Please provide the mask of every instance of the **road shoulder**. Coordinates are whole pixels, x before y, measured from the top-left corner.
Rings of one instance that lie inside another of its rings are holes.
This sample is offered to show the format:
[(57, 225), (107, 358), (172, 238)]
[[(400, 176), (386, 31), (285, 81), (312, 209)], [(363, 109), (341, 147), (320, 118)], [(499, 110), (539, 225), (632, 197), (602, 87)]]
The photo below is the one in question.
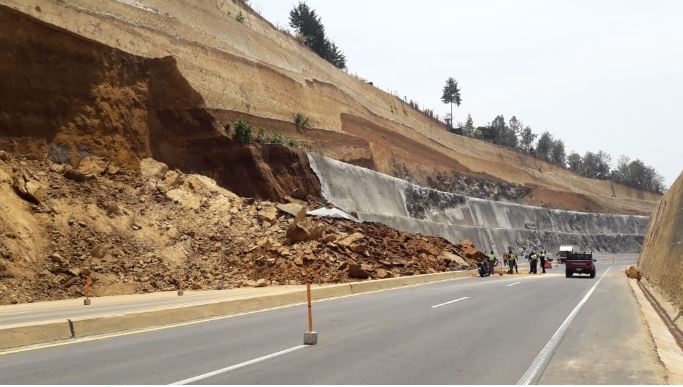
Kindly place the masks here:
[[(630, 289), (627, 279), (621, 270), (613, 270), (597, 288), (592, 297), (570, 326), (539, 380), (538, 384), (664, 384), (668, 382), (666, 369), (659, 358), (654, 341), (636, 298)], [(590, 281), (583, 278), (573, 278), (566, 281)]]
[(652, 337), (660, 360), (664, 365), (667, 371), (668, 384), (683, 384), (683, 352), (676, 341), (666, 324), (658, 314), (639, 286), (636, 280), (630, 279), (628, 282), (639, 305)]

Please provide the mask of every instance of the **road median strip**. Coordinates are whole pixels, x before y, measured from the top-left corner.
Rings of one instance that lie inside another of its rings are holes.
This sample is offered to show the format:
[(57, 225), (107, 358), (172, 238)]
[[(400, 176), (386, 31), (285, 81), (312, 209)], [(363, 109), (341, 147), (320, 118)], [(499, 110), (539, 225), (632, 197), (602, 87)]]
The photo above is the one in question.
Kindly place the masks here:
[[(305, 303), (306, 291), (302, 289), (284, 293), (267, 295), (173, 307), (162, 307), (140, 312), (108, 314), (95, 316), (75, 317), (68, 319), (41, 322), (30, 324), (17, 324), (0, 327), (0, 350), (6, 351), (16, 348), (61, 341), (68, 343), (70, 339), (75, 339), (93, 336), (137, 331), (154, 327), (172, 326), (179, 323), (200, 322), (207, 319), (240, 314)], [(367, 281), (317, 286), (312, 288), (312, 296), (314, 300), (321, 300), (348, 296), (415, 285), (466, 277), (472, 275), (475, 271), (454, 271)]]

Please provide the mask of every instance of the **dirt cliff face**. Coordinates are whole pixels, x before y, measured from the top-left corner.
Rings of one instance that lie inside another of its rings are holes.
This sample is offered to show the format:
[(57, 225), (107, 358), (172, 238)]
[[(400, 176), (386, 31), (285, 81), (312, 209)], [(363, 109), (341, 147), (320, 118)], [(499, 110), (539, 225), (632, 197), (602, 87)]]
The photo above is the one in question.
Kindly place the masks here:
[(175, 59), (169, 57), (149, 59), (129, 54), (37, 20), (6, 7), (0, 6), (0, 101), (0, 149), (47, 158), (54, 162), (76, 166), (80, 159), (92, 155), (105, 157), (128, 169), (137, 169), (140, 159), (152, 156), (182, 170), (208, 175), (242, 195), (274, 200), (281, 200), (298, 189), (302, 196), (318, 197), (319, 187), (316, 177), (309, 171), (303, 151), (279, 146), (247, 146), (236, 143), (224, 135), (222, 127), (204, 106), (204, 101), (178, 70)]
[[(396, 164), (404, 164), (413, 180), (423, 185), (439, 173), (455, 172), (493, 178), (529, 187), (533, 191), (521, 200), (525, 203), (558, 208), (607, 212), (648, 214), (660, 196), (616, 184), (583, 178), (569, 171), (492, 144), (448, 133), (443, 125), (426, 117), (392, 95), (336, 69), (288, 35), (284, 34), (237, 0), (149, 0), (112, 2), (37, 0), (29, 4), (20, 0), (0, 0), (11, 7), (99, 42), (144, 57), (174, 57), (182, 74), (212, 109), (247, 114), (261, 119), (291, 122), (297, 112), (310, 117), (310, 124), (315, 130), (302, 132), (299, 136), (309, 148), (325, 155), (392, 174)], [(243, 24), (235, 21), (234, 15), (241, 11), (247, 16)]]
[(678, 308), (683, 309), (683, 175), (682, 173), (665, 194), (659, 204), (650, 222), (638, 263), (641, 274), (649, 281), (667, 294)]
[(37, 154), (47, 154), (55, 162), (76, 164), (80, 158), (95, 154), (115, 159), (124, 166), (134, 168), (142, 158), (152, 154), (169, 158), (177, 155), (190, 134), (199, 137), (216, 136), (218, 125), (203, 107), (203, 101), (178, 71), (173, 57), (151, 59), (134, 56), (46, 24), (4, 7), (0, 7), (0, 23), (2, 30), (0, 37), (0, 81), (3, 85), (0, 98), (0, 129), (3, 135), (0, 139), (4, 148), (20, 152), (30, 150)]

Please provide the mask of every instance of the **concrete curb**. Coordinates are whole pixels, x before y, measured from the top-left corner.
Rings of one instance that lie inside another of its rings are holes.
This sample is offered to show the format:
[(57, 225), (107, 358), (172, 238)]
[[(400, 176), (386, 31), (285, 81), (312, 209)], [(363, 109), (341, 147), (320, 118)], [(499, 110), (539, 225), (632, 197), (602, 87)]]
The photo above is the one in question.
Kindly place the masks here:
[[(253, 297), (171, 308), (160, 308), (142, 312), (126, 314), (114, 314), (77, 318), (20, 326), (0, 327), (0, 349), (7, 349), (69, 339), (137, 330), (248, 312), (303, 303), (306, 299), (306, 290), (296, 290), (285, 293)], [(314, 300), (321, 300), (395, 288), (466, 277), (477, 271), (454, 271), (447, 272), (329, 285), (324, 285), (312, 288), (312, 296)]]
[(26, 325), (8, 326), (0, 329), (0, 349), (32, 345), (44, 342), (64, 340), (72, 338), (72, 332), (68, 320), (59, 320), (57, 321), (42, 322), (37, 324)]

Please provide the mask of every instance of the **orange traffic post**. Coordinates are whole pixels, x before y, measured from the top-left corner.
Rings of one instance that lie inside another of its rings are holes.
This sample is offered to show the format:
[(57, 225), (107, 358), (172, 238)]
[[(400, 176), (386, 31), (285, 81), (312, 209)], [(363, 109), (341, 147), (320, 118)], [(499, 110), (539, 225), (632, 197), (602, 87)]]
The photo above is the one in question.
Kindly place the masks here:
[(312, 310), (311, 291), (310, 287), (310, 283), (307, 283), (307, 293), (308, 313), (308, 330), (309, 332), (313, 332), (313, 327)]
[(91, 292), (90, 288), (91, 284), (91, 277), (89, 274), (86, 278), (85, 290), (84, 293), (85, 297), (84, 301), (84, 305), (89, 305), (91, 304), (90, 295), (91, 297)]
[(308, 281), (306, 285), (307, 295), (308, 322), (308, 329), (304, 335), (304, 345), (313, 345), (317, 344), (317, 333), (313, 329), (312, 309), (311, 290), (311, 285)]

